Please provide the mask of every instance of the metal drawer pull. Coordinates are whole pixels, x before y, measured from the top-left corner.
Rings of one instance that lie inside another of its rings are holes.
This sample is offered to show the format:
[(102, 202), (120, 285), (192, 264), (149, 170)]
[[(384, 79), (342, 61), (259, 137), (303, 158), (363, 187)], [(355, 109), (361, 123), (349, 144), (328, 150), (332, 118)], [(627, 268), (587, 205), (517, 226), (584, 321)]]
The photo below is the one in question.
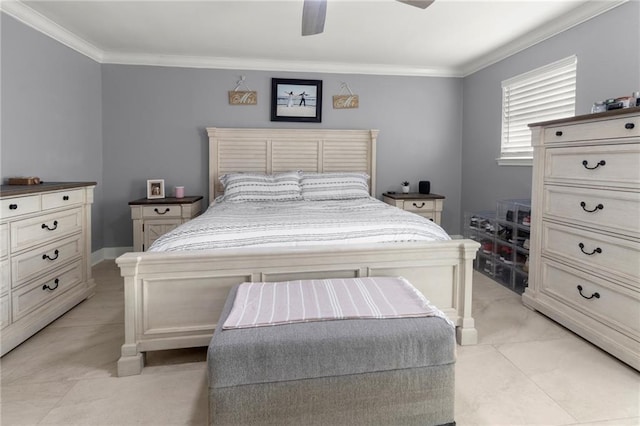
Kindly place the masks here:
[(154, 208), (154, 211), (158, 214), (163, 215), (170, 211), (170, 208), (166, 208), (164, 212), (161, 213), (157, 208)]
[(588, 161), (586, 160), (585, 159), (582, 163), (585, 168), (589, 170), (594, 170), (601, 166), (605, 166), (606, 164), (605, 160), (602, 160), (597, 163), (594, 167), (589, 167), (588, 165)]
[(583, 294), (582, 293), (583, 287), (580, 285), (578, 285), (577, 288), (581, 296), (586, 299), (590, 299), (594, 298), (598, 299), (600, 298), (600, 294), (598, 292), (594, 292), (592, 295), (588, 297)]
[(414, 207), (419, 208), (421, 208), (425, 206), (425, 202), (422, 202), (420, 206), (418, 206), (415, 202), (413, 203), (412, 203)]
[(52, 291), (58, 288), (59, 283), (59, 279), (56, 278), (54, 281), (55, 285), (54, 287), (49, 287), (47, 284), (43, 285), (42, 290), (48, 290)]
[(16, 204), (10, 204), (9, 207), (10, 210), (16, 210), (18, 207), (18, 205)]
[(584, 249), (585, 245), (583, 243), (579, 243), (579, 247), (583, 253), (590, 256), (596, 253), (600, 254), (601, 252), (602, 254), (602, 250), (599, 246), (590, 253), (586, 252)]
[(597, 210), (601, 210), (605, 207), (601, 204), (598, 204), (593, 210), (589, 210), (586, 208), (586, 204), (583, 200), (580, 204), (580, 205), (586, 213), (587, 212), (596, 212)]
[(555, 135), (558, 136), (562, 136), (563, 134), (563, 132), (561, 131), (556, 131)]
[(69, 196), (68, 195), (64, 195), (63, 198), (64, 201), (68, 201), (69, 200)]
[(630, 122), (631, 123), (626, 123), (625, 125), (625, 129), (631, 130), (632, 129), (635, 127), (635, 124)]
[(51, 260), (55, 260), (57, 259), (59, 255), (59, 251), (56, 249), (54, 252), (55, 257), (50, 257), (46, 254), (43, 254), (42, 259), (44, 260), (46, 259)]
[(42, 224), (42, 229), (46, 229), (50, 231), (57, 229), (58, 224), (57, 220), (54, 220), (53, 224), (53, 228), (51, 228), (47, 225), (46, 224)]

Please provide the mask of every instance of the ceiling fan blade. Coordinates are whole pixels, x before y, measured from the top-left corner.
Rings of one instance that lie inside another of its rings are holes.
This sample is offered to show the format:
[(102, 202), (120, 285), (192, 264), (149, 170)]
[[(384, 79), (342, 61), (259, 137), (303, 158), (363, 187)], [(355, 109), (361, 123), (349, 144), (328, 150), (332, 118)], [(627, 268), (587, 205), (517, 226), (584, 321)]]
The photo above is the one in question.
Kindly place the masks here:
[(397, 1), (413, 6), (423, 9), (425, 9), (429, 6), (435, 1), (433, 0), (397, 0)]
[(313, 35), (323, 33), (326, 14), (326, 0), (304, 0), (302, 18), (302, 36)]

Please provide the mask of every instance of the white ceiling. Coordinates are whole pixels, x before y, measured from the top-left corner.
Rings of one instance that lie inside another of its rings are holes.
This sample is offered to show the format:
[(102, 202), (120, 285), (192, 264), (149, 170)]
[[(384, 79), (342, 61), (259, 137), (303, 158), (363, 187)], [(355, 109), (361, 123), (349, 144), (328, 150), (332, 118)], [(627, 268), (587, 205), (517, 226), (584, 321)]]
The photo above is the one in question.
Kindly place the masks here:
[(30, 1), (4, 0), (1, 5), (3, 11), (102, 63), (123, 63), (237, 69), (446, 76), (464, 76), (619, 5), (626, 0), (589, 1), (585, 0), (525, 1), (436, 0), (431, 6), (423, 10), (392, 0), (328, 0), (324, 34), (301, 37), (302, 0), (262, 1), (233, 0), (187, 1), (95, 1)]

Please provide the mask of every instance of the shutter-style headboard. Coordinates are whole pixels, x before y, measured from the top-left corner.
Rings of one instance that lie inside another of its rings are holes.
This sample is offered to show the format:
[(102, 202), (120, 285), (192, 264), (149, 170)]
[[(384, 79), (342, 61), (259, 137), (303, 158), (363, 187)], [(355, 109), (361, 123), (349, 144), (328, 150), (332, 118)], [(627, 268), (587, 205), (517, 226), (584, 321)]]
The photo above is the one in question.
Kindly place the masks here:
[(253, 172), (272, 173), (296, 170), (311, 172), (326, 172), (347, 171), (366, 172), (370, 177), (369, 187), (371, 196), (375, 196), (376, 160), (376, 143), (378, 130), (335, 130), (313, 129), (259, 129), (237, 128), (207, 128), (209, 140), (209, 203), (224, 193), (219, 178), (222, 174), (232, 172)]

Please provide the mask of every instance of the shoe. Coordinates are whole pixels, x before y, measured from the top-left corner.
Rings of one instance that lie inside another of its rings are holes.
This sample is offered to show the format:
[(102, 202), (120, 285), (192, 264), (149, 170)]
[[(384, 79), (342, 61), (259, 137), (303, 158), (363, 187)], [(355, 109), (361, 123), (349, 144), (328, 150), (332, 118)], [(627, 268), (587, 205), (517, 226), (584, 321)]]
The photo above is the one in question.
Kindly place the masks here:
[(522, 221), (522, 224), (526, 226), (530, 226), (530, 216), (525, 216)]
[(528, 272), (529, 270), (529, 258), (527, 255), (524, 265), (523, 264), (522, 269), (524, 272)]
[(512, 256), (513, 252), (514, 251), (510, 248), (512, 247), (505, 246), (501, 246), (500, 249), (500, 259), (506, 264), (513, 264)]
[(530, 241), (529, 239), (525, 239), (522, 245), (523, 248), (528, 250), (530, 247)]
[(493, 243), (490, 241), (486, 240), (481, 243), (481, 248), (484, 253), (491, 254), (493, 251)]

